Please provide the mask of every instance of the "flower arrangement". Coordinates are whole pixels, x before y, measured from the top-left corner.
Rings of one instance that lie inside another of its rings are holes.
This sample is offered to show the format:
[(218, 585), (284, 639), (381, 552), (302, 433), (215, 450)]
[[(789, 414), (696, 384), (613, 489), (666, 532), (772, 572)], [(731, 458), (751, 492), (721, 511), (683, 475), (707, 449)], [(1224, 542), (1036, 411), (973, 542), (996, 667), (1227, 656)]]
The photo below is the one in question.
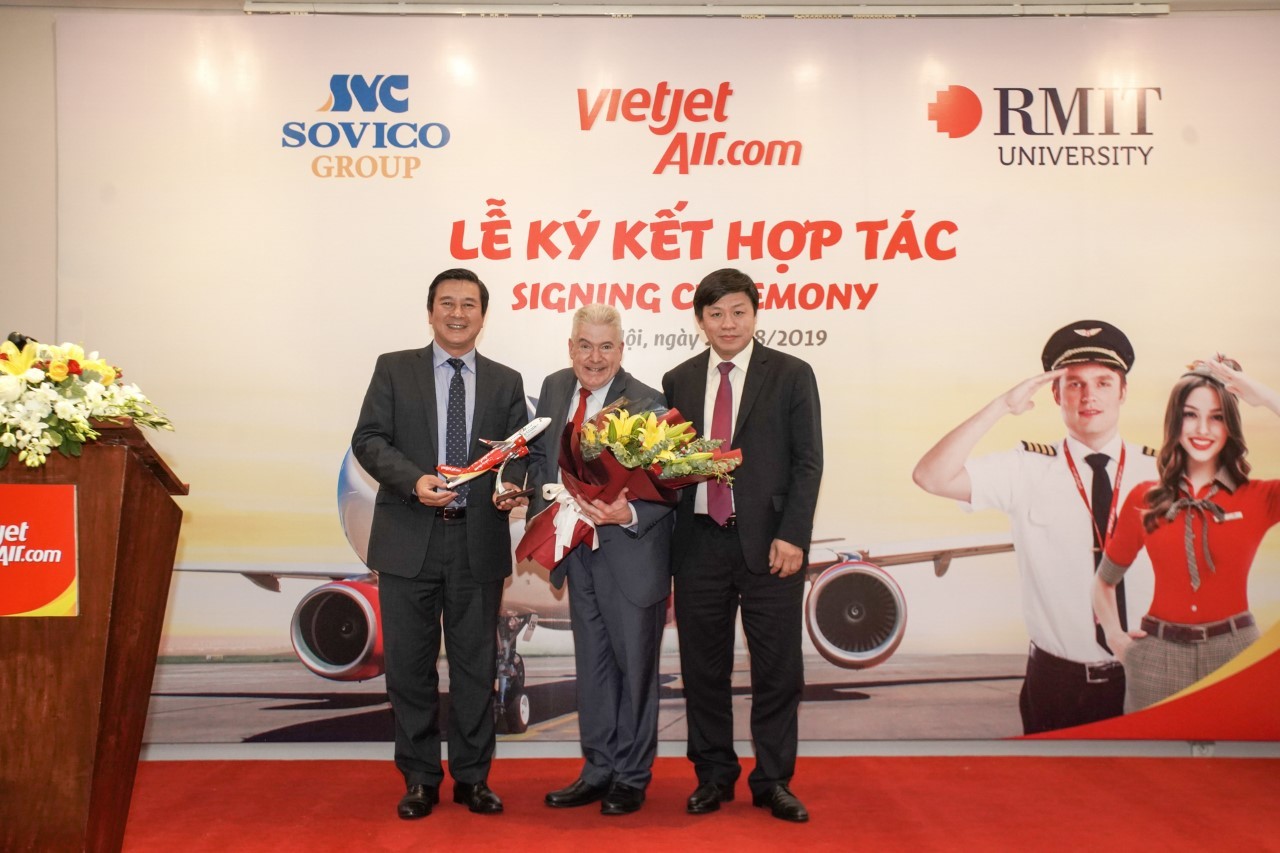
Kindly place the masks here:
[(741, 461), (741, 454), (722, 454), (718, 450), (723, 440), (697, 437), (690, 422), (681, 420), (678, 410), (669, 410), (660, 416), (653, 412), (631, 414), (625, 409), (605, 410), (595, 421), (584, 424), (581, 437), (581, 450), (584, 461), (590, 462), (608, 450), (625, 468), (652, 470), (662, 481), (695, 476), (698, 480), (714, 478), (726, 484), (732, 484), (731, 472)]
[(742, 461), (742, 450), (721, 451), (722, 440), (699, 438), (675, 408), (660, 414), (648, 411), (633, 415), (626, 410), (625, 398), (610, 404), (578, 430), (567, 423), (560, 438), (559, 463), (562, 486), (547, 484), (543, 496), (553, 503), (531, 519), (515, 552), (518, 560), (532, 559), (553, 570), (570, 550), (583, 542), (597, 548), (594, 525), (579, 509), (579, 503), (593, 501), (612, 502), (626, 489), (629, 499), (674, 505), (679, 500), (679, 489), (712, 479), (732, 483), (731, 473)]
[(125, 417), (140, 425), (156, 429), (173, 429), (169, 419), (144, 396), (136, 385), (121, 383), (122, 371), (93, 352), (87, 354), (80, 346), (68, 343), (58, 346), (43, 344), (14, 334), (0, 345), (0, 468), (14, 455), (28, 467), (41, 467), (54, 449), (66, 456), (79, 456), (83, 445), (100, 437), (91, 422), (97, 420), (118, 422)]

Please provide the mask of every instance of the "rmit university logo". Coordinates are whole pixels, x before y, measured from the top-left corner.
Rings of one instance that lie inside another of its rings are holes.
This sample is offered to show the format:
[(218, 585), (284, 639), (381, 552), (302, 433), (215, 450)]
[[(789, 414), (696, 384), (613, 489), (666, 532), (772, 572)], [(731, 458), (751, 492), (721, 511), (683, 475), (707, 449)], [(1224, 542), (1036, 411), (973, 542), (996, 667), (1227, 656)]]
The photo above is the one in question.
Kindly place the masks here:
[(382, 74), (374, 75), (334, 74), (329, 78), (327, 99), (317, 111), (342, 120), (288, 121), (281, 128), (280, 146), (286, 149), (321, 149), (310, 162), (312, 174), (320, 178), (412, 178), (422, 165), (422, 153), (445, 147), (452, 136), (447, 126), (437, 121), (369, 120), (363, 115), (385, 113), (404, 116), (409, 112), (409, 76), (404, 74)]
[[(1151, 112), (1164, 97), (1161, 87), (1105, 87), (1049, 88), (999, 87), (992, 89), (986, 103), (997, 127), (991, 135), (1002, 139), (995, 149), (1002, 166), (1077, 167), (1150, 166), (1155, 148)], [(937, 93), (927, 109), (927, 119), (936, 124), (936, 130), (954, 140), (975, 133), (984, 118), (983, 100), (972, 89), (953, 84)]]

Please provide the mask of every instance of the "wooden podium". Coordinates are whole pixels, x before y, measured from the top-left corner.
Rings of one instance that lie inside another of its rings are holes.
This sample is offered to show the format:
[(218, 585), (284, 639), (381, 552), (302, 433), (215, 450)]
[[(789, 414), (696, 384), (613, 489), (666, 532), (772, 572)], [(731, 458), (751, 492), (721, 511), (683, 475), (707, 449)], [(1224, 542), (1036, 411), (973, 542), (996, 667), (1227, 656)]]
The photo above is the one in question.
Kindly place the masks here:
[(78, 460), (54, 453), (42, 468), (29, 469), (12, 456), (0, 473), (0, 484), (75, 484), (80, 611), (77, 617), (0, 617), (0, 851), (117, 851), (121, 847), (135, 777), (182, 514), (172, 497), (188, 491), (132, 424), (121, 427), (105, 423), (100, 441), (85, 445)]

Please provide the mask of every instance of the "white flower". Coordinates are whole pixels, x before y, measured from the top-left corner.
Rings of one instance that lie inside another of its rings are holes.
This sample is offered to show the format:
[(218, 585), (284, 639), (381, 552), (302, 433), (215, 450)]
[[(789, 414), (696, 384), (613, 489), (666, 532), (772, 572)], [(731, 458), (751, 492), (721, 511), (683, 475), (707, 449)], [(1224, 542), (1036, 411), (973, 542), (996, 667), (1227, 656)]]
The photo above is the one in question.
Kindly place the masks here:
[(22, 395), (24, 388), (23, 382), (20, 378), (6, 374), (0, 374), (0, 403), (10, 403), (15, 401)]
[(45, 380), (45, 372), (37, 367), (31, 367), (24, 373), (22, 378), (28, 383), (32, 385), (37, 385)]
[(59, 418), (65, 421), (72, 421), (81, 417), (79, 410), (73, 401), (63, 399), (58, 402), (54, 405), (54, 414)]

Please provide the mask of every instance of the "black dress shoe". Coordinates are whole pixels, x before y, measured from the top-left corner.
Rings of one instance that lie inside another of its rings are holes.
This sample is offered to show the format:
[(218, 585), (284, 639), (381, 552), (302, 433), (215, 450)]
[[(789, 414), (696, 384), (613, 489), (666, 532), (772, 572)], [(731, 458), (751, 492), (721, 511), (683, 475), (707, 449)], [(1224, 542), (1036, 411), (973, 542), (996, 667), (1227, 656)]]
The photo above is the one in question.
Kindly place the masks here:
[(692, 814), (704, 814), (719, 810), (721, 802), (731, 802), (734, 798), (733, 787), (711, 782), (701, 782), (687, 801), (687, 813)]
[(467, 805), (471, 812), (479, 814), (494, 814), (503, 812), (503, 804), (499, 797), (483, 782), (472, 784), (455, 782), (453, 797), (455, 803)]
[(568, 808), (582, 806), (598, 801), (604, 797), (609, 790), (608, 783), (597, 786), (592, 785), (580, 778), (565, 788), (550, 792), (544, 797), (546, 805), (557, 808)]
[(422, 784), (408, 786), (406, 792), (399, 802), (397, 808), (398, 815), (401, 819), (408, 820), (423, 818), (431, 813), (433, 804), (438, 803), (438, 788)]
[(602, 815), (619, 815), (632, 813), (640, 810), (645, 798), (645, 793), (643, 789), (638, 788), (620, 783), (614, 783), (605, 796), (602, 803), (601, 811)]
[(785, 784), (778, 784), (761, 794), (753, 795), (753, 804), (757, 807), (770, 809), (773, 817), (792, 822), (808, 822), (809, 814), (803, 804), (789, 789)]

